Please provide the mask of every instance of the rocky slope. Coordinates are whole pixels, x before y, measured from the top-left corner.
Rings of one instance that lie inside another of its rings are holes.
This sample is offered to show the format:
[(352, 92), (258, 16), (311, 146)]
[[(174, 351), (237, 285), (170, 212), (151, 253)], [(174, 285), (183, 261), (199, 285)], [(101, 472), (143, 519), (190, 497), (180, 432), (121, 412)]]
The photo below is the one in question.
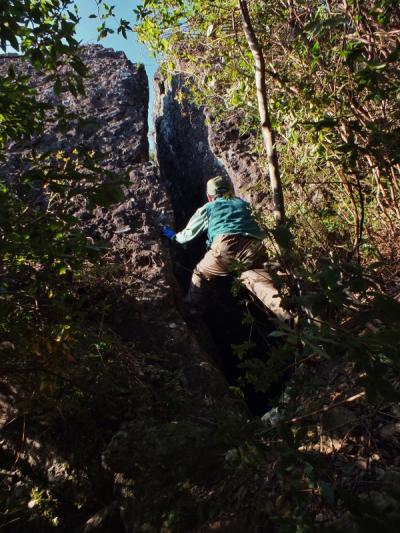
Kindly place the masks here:
[[(210, 176), (222, 173), (229, 175), (237, 193), (259, 205), (268, 202), (256, 189), (261, 173), (235, 123), (222, 126), (207, 123), (205, 112), (188, 105), (178, 76), (169, 84), (157, 77), (158, 96), (155, 115), (157, 169), (148, 159), (147, 122), (148, 85), (143, 66), (130, 64), (123, 54), (95, 46), (84, 47), (81, 56), (90, 69), (85, 96), (76, 98), (64, 91), (57, 97), (53, 93), (51, 80), (31, 70), (41, 101), (62, 102), (75, 114), (66, 130), (49, 120), (43, 135), (34, 141), (38, 153), (49, 149), (95, 149), (104, 154), (103, 167), (124, 179), (123, 198), (109, 207), (94, 206), (83, 193), (75, 197), (71, 209), (90, 243), (105, 245), (105, 255), (73, 288), (82, 318), (81, 328), (90, 332), (91, 345), (85, 353), (64, 354), (55, 371), (50, 361), (31, 352), (17, 360), (9, 344), (0, 342), (2, 375), (0, 379), (0, 474), (0, 508), (9, 510), (0, 520), (0, 529), (12, 532), (64, 531), (117, 533), (202, 531), (253, 532), (313, 527), (310, 521), (302, 522), (304, 508), (317, 524), (344, 516), (335, 529), (357, 531), (341, 499), (332, 511), (336, 483), (351, 487), (358, 483), (370, 490), (382, 517), (396, 513), (395, 500), (381, 489), (383, 483), (394, 487), (399, 482), (398, 439), (398, 411), (388, 409), (384, 420), (357, 402), (348, 406), (345, 400), (336, 420), (315, 416), (315, 431), (304, 450), (287, 426), (273, 433), (251, 417), (241, 401), (231, 397), (224, 377), (212, 358), (228, 348), (228, 359), (232, 361), (231, 344), (243, 342), (243, 316), (233, 299), (224, 301), (217, 291), (210, 326), (220, 335), (212, 340), (206, 327), (199, 322), (188, 324), (181, 310), (181, 290), (175, 278), (171, 257), (182, 261), (180, 253), (159, 237), (163, 224), (183, 226), (195, 208), (204, 201), (204, 184)], [(300, 367), (296, 408), (304, 404), (311, 415), (327, 394), (334, 401), (343, 383), (354, 386), (351, 370), (339, 362), (322, 361), (314, 356)], [(9, 146), (6, 162), (0, 162), (0, 175), (3, 179), (25, 168), (30, 145), (20, 142)], [(265, 358), (264, 327), (259, 338), (252, 322), (247, 324), (246, 339), (256, 340), (261, 357)], [(13, 62), (17, 71), (30, 70), (16, 56), (0, 58), (0, 74)], [(200, 250), (186, 249), (186, 278)], [(322, 462), (327, 465), (323, 485), (317, 486), (313, 475)], [(256, 363), (247, 367), (254, 381), (261, 372)], [(311, 381), (318, 392), (309, 394)], [(356, 500), (356, 518), (362, 501)]]
[[(149, 94), (147, 77), (143, 65), (133, 64), (127, 60), (124, 53), (105, 49), (98, 44), (82, 48), (81, 57), (85, 64), (90, 65), (90, 75), (85, 81), (85, 95), (73, 96), (69, 90), (67, 84), (63, 83), (59, 97), (53, 91), (54, 81), (50, 76), (36, 72), (31, 65), (22, 63), (19, 57), (11, 54), (1, 56), (0, 65), (0, 76), (6, 74), (10, 64), (14, 65), (17, 74), (27, 74), (33, 77), (34, 85), (39, 88), (38, 101), (53, 106), (64, 105), (69, 113), (74, 113), (76, 117), (68, 120), (67, 129), (61, 129), (59, 123), (52, 121), (49, 115), (44, 134), (35, 140), (33, 146), (39, 152), (46, 150), (67, 149), (77, 146), (104, 153), (104, 167), (109, 170), (124, 171), (136, 163), (148, 161), (147, 118), (147, 111)], [(19, 142), (9, 145), (7, 168), (8, 172), (20, 169), (23, 157), (31, 147), (31, 142)], [(61, 78), (70, 68), (64, 65), (59, 72)], [(5, 167), (0, 167), (0, 174), (6, 172)]]
[[(100, 327), (110, 338), (109, 347), (100, 358), (75, 360), (51, 388), (37, 392), (37, 379), (46, 369), (38, 364), (35, 354), (27, 354), (24, 361), (15, 361), (11, 350), (6, 361), (8, 371), (1, 377), (0, 394), (1, 447), (0, 462), (9, 505), (16, 513), (16, 519), (5, 519), (1, 526), (10, 531), (44, 531), (51, 520), (64, 531), (141, 531), (147, 521), (160, 528), (160, 513), (153, 515), (150, 505), (154, 498), (159, 499), (161, 508), (184, 493), (174, 478), (183, 462), (195, 470), (191, 456), (184, 459), (186, 439), (198, 439), (200, 453), (210, 429), (210, 418), (204, 414), (219, 405), (231, 410), (225, 380), (201, 347), (180, 313), (180, 292), (172, 276), (168, 248), (161, 238), (160, 229), (163, 224), (173, 224), (172, 207), (156, 168), (148, 159), (147, 124), (148, 85), (143, 66), (131, 64), (123, 54), (96, 45), (83, 48), (82, 58), (90, 70), (90, 76), (85, 82), (86, 96), (76, 98), (64, 92), (58, 97), (53, 94), (51, 80), (34, 72), (13, 55), (0, 58), (0, 74), (12, 63), (17, 72), (29, 70), (42, 102), (61, 103), (85, 120), (72, 119), (66, 132), (50, 121), (43, 134), (34, 142), (38, 152), (50, 149), (73, 150), (77, 145), (103, 152), (105, 168), (123, 177), (129, 172), (129, 178), (123, 187), (124, 199), (108, 208), (93, 207), (83, 194), (76, 197), (73, 210), (90, 242), (104, 242), (108, 250), (94, 279), (82, 284), (79, 294), (85, 300), (90, 319), (87, 328)], [(3, 179), (21, 168), (29, 144), (16, 143), (8, 147), (7, 159), (0, 168)]]

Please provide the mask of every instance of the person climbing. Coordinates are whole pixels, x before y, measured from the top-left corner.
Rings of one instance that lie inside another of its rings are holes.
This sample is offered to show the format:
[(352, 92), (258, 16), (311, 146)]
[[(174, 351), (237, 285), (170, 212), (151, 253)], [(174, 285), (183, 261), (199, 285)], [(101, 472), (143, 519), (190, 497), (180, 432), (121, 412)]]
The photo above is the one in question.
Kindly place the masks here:
[(264, 235), (252, 213), (250, 204), (242, 199), (234, 196), (230, 182), (224, 176), (217, 176), (207, 181), (207, 196), (208, 202), (198, 209), (190, 219), (186, 227), (181, 231), (177, 233), (167, 226), (163, 227), (162, 234), (171, 240), (180, 244), (184, 244), (207, 232), (207, 244), (208, 250), (202, 260), (198, 263), (193, 272), (189, 289), (184, 301), (193, 309), (202, 312), (205, 307), (207, 290), (213, 278), (230, 275), (236, 263), (245, 269), (261, 266), (265, 258), (262, 243)]

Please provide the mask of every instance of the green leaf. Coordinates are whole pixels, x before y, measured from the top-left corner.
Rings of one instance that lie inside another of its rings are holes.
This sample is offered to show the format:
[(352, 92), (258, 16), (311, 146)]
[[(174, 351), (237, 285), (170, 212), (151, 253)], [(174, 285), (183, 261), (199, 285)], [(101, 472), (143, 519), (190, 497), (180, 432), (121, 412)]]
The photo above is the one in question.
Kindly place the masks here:
[(37, 49), (33, 49), (30, 53), (30, 58), (32, 63), (36, 70), (38, 70), (42, 68), (45, 62), (45, 60), (44, 56), (42, 52), (39, 48), (35, 48)]
[(88, 70), (86, 66), (79, 57), (76, 56), (72, 59), (71, 64), (74, 69), (80, 76), (84, 77), (88, 74)]
[(251, 341), (244, 341), (243, 343), (239, 344), (232, 344), (231, 346), (233, 350), (233, 354), (240, 359), (242, 359), (255, 347), (255, 343)]
[(122, 190), (120, 186), (112, 184), (103, 184), (90, 193), (89, 196), (90, 200), (98, 205), (103, 206), (107, 206), (121, 201), (125, 198)]
[(10, 64), (8, 68), (8, 77), (11, 79), (15, 79), (15, 72), (13, 64)]
[(56, 95), (60, 95), (62, 90), (62, 84), (61, 79), (57, 76), (55, 81), (54, 88), (54, 92)]
[(318, 41), (315, 41), (312, 47), (312, 54), (315, 56), (319, 56), (320, 54), (320, 47)]
[(74, 82), (70, 79), (67, 82), (69, 90), (74, 97), (76, 98), (78, 95), (78, 91), (76, 86)]
[(267, 336), (273, 337), (277, 337), (275, 338), (286, 336), (287, 334), (286, 332), (278, 330), (272, 332)]

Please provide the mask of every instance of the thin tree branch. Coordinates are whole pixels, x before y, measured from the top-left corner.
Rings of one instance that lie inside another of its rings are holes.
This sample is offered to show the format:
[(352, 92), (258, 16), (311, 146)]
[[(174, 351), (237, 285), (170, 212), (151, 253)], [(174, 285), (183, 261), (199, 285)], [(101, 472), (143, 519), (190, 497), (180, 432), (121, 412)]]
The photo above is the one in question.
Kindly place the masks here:
[(267, 156), (270, 182), (272, 194), (273, 210), (274, 217), (277, 224), (282, 224), (285, 220), (285, 215), (284, 200), (278, 160), (275, 143), (275, 137), (270, 118), (266, 84), (266, 68), (264, 55), (254, 30), (251, 20), (246, 0), (238, 0), (241, 14), (243, 30), (254, 59), (255, 69), (255, 76), (260, 123)]

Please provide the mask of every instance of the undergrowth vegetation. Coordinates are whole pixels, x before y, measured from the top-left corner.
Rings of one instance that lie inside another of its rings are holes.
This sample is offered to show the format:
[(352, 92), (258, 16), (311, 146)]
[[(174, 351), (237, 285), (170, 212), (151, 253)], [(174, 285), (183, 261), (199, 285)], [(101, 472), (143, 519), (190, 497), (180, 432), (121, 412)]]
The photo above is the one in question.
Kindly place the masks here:
[[(29, 84), (29, 75), (16, 74), (11, 63), (7, 75), (1, 80), (0, 103), (0, 160), (2, 172), (0, 187), (0, 241), (2, 257), (0, 295), (1, 300), (0, 327), (3, 342), (0, 346), (1, 351), (13, 351), (17, 354), (35, 353), (38, 357), (47, 359), (48, 370), (56, 370), (58, 364), (63, 365), (71, 358), (76, 345), (85, 344), (85, 336), (81, 328), (82, 314), (77, 293), (78, 287), (102, 253), (102, 249), (87, 240), (73, 215), (74, 197), (83, 193), (95, 205), (106, 205), (122, 197), (118, 185), (121, 179), (102, 169), (101, 155), (82, 149), (78, 145), (66, 151), (61, 150), (38, 152), (29, 143), (33, 135), (42, 134), (47, 123), (56, 124), (64, 134), (69, 121), (84, 119), (71, 115), (61, 104), (56, 107), (41, 102), (35, 89)], [(77, 95), (84, 92), (82, 78), (88, 73), (78, 54), (79, 45), (75, 38), (75, 26), (79, 19), (71, 1), (56, 1), (43, 3), (15, 2), (1, 4), (0, 42), (4, 52), (11, 47), (22, 54), (38, 71), (47, 72), (54, 85), (55, 94), (68, 90)], [(10, 171), (6, 164), (5, 149), (18, 142), (28, 147), (21, 155), (17, 168)], [(68, 63), (70, 70), (62, 69)]]
[[(235, 348), (250, 384), (266, 392), (272, 382), (292, 369), (292, 377), (276, 409), (279, 426), (260, 433), (265, 458), (276, 445), (282, 455), (273, 468), (283, 507), (278, 528), (303, 531), (328, 524), (349, 510), (353, 527), (363, 531), (375, 528), (378, 521), (389, 532), (399, 526), (399, 504), (396, 489), (388, 489), (383, 480), (390, 467), (392, 449), (387, 437), (390, 416), (399, 417), (392, 402), (398, 402), (399, 338), (399, 168), (398, 149), (400, 119), (398, 101), (399, 31), (398, 27), (399, 7), (396, 1), (362, 2), (351, 1), (307, 2), (247, 1), (253, 28), (264, 57), (270, 114), (276, 136), (288, 224), (273, 229), (271, 215), (260, 214), (270, 233), (267, 245), (270, 259), (279, 265), (275, 277), (286, 306), (300, 316), (300, 327), (294, 332), (279, 325), (272, 337), (282, 338), (282, 345), (272, 347), (265, 361), (251, 358), (252, 340)], [(161, 2), (145, 1), (137, 8), (139, 36), (162, 58), (165, 76), (184, 75), (187, 88), (180, 96), (206, 108), (215, 121), (235, 120), (242, 135), (251, 139), (251, 147), (265, 173), (268, 167), (261, 134), (255, 82), (255, 66), (241, 19), (242, 2), (167, 1)], [(360, 462), (366, 464), (360, 477), (353, 470)], [(376, 491), (381, 491), (381, 502), (377, 502)]]
[[(87, 464), (102, 440), (111, 439), (123, 409), (138, 418), (130, 451), (133, 478), (139, 482), (134, 500), (136, 531), (200, 531), (207, 527), (236, 531), (276, 530), (281, 531), (396, 531), (400, 526), (399, 463), (398, 459), (400, 342), (399, 263), (400, 222), (398, 69), (399, 57), (399, 9), (397, 0), (339, 1), (256, 0), (248, 2), (254, 28), (265, 57), (270, 111), (276, 135), (286, 204), (287, 226), (273, 228), (269, 213), (259, 215), (268, 229), (269, 257), (279, 265), (274, 275), (285, 305), (301, 318), (296, 330), (278, 325), (265, 360), (250, 358), (251, 341), (236, 348), (247, 380), (254, 388), (267, 393), (272, 382), (291, 372), (284, 395), (275, 399), (277, 423), (273, 425), (210, 405), (196, 419), (176, 377), (156, 370), (161, 354), (147, 354), (140, 367), (150, 373), (156, 392), (138, 378), (132, 386), (121, 362), (134, 351), (104, 327), (104, 318), (114, 313), (102, 292), (117, 276), (101, 260), (104, 248), (85, 239), (73, 214), (72, 198), (82, 192), (98, 206), (119, 200), (118, 178), (103, 171), (100, 154), (79, 151), (37, 154), (28, 142), (42, 132), (46, 120), (58, 122), (61, 129), (71, 117), (61, 106), (54, 109), (39, 103), (34, 89), (11, 69), (0, 82), (0, 164), (10, 143), (25, 141), (29, 148), (21, 171), (0, 178), (0, 371), (14, 377), (20, 399), (11, 422), (24, 438), (26, 419), (54, 412), (54, 426), (41, 428), (50, 440), (61, 424), (73, 427), (67, 446), (85, 448), (80, 462)], [(137, 9), (139, 35), (161, 58), (165, 75), (185, 74), (193, 103), (206, 106), (217, 121), (235, 118), (242, 134), (249, 135), (262, 169), (267, 167), (258, 124), (253, 60), (244, 37), (236, 1), (145, 0)], [(86, 73), (74, 34), (79, 17), (70, 0), (33, 1), (0, 2), (0, 46), (20, 51), (35, 69), (49, 73), (56, 94), (65, 89), (78, 96)], [(11, 488), (18, 476), (5, 476), (0, 489), (3, 528), (31, 521), (32, 531), (58, 527), (58, 501), (39, 483), (19, 497)], [(106, 26), (113, 8), (99, 1), (104, 10), (99, 33), (102, 38), (112, 31)], [(78, 495), (67, 513), (80, 517), (81, 505)], [(17, 464), (19, 458), (2, 453), (2, 466)], [(122, 19), (119, 31), (125, 35), (130, 25)], [(60, 70), (67, 62), (70, 73)], [(82, 439), (74, 442), (74, 430)]]

